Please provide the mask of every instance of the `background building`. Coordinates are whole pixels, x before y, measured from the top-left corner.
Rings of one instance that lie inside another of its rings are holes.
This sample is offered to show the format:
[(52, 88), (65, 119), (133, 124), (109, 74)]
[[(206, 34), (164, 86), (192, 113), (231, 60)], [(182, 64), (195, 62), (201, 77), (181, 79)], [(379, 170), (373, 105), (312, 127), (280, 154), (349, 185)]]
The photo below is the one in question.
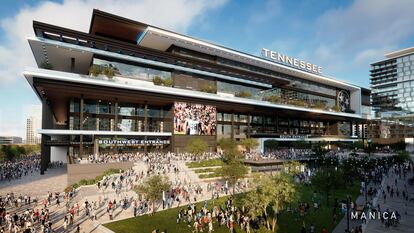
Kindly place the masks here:
[(41, 125), (39, 124), (39, 120), (33, 117), (29, 117), (26, 121), (26, 144), (40, 144), (41, 140), (41, 138), (37, 131), (41, 128)]
[(369, 136), (373, 141), (385, 144), (398, 142), (414, 137), (414, 47), (405, 49), (389, 53), (385, 55), (385, 59), (371, 64), (371, 79), (372, 101), (372, 106), (375, 113), (376, 119), (372, 121), (369, 127)]
[(9, 144), (22, 144), (22, 142), (23, 142), (21, 137), (11, 136), (0, 136), (0, 145)]

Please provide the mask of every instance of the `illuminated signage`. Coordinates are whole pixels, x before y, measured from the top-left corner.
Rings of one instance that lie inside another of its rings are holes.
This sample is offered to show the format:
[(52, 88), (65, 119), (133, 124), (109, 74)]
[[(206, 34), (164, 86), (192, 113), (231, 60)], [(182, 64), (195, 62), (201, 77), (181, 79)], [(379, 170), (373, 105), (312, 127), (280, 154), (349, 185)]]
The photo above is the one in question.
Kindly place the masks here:
[(100, 139), (99, 141), (98, 139), (98, 144), (115, 145), (165, 145), (170, 144), (170, 140), (159, 140), (161, 139), (148, 140), (128, 139)]
[(279, 138), (290, 139), (305, 139), (309, 138), (309, 135), (278, 135)]
[(261, 54), (263, 58), (274, 62), (281, 63), (296, 67), (303, 70), (320, 74), (322, 73), (322, 67), (313, 64), (296, 58), (290, 57), (274, 51), (264, 48), (262, 48)]

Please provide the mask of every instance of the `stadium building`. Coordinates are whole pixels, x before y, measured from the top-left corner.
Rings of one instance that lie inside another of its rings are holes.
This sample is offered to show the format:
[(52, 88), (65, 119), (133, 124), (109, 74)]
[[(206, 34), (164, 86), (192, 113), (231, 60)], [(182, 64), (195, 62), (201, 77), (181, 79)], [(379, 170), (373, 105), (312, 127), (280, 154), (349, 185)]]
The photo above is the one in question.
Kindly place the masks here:
[(266, 48), (258, 48), (258, 57), (198, 39), (94, 9), (88, 34), (37, 21), (33, 21), (35, 36), (28, 40), (38, 67), (26, 69), (23, 74), (43, 104), (42, 130), (42, 172), (49, 161), (80, 157), (98, 153), (111, 153), (161, 150), (165, 151), (184, 152), (190, 139), (201, 138), (207, 142), (211, 151), (215, 151), (217, 142), (220, 138), (231, 138), (238, 140), (251, 137), (259, 139), (261, 151), (266, 140), (271, 139), (282, 141), (352, 141), (365, 139), (366, 120), (370, 112), (370, 90), (322, 75), (323, 68), (309, 62), (294, 58)]

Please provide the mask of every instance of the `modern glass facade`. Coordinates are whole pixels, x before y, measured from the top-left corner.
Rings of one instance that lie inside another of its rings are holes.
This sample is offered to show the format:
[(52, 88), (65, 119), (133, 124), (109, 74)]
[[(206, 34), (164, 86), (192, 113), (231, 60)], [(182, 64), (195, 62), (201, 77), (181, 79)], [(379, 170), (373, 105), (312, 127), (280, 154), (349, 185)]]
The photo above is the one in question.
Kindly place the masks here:
[(410, 114), (414, 112), (414, 55), (413, 53), (375, 63), (371, 65), (371, 76), (372, 98), (373, 105), (376, 112), (377, 116), (389, 117), (394, 116), (402, 116), (406, 114)]
[[(171, 106), (158, 106), (146, 104), (141, 104), (105, 101), (101, 100), (96, 100), (72, 98), (70, 102), (69, 125), (69, 130), (81, 130), (113, 131), (134, 132), (172, 132), (172, 119)], [(83, 102), (83, 113), (81, 114), (82, 100)]]
[[(148, 31), (153, 27), (137, 22), (137, 27), (131, 26), (132, 21), (106, 13), (101, 15), (96, 9), (94, 15), (102, 20), (92, 20), (90, 33), (79, 32), (34, 21), (34, 30), (37, 38), (28, 40), (39, 68), (24, 74), (42, 101), (45, 119), (43, 126), (42, 154), (50, 157), (50, 146), (68, 146), (68, 154), (82, 156), (86, 154), (146, 151), (157, 149), (179, 152), (185, 151), (189, 141), (197, 137), (207, 142), (209, 151), (215, 151), (219, 138), (231, 138), (237, 140), (245, 138), (275, 138), (279, 140), (305, 138), (314, 141), (340, 137), (344, 140), (354, 140), (351, 127), (363, 121), (360, 114), (361, 88), (349, 84), (288, 67), (253, 56), (180, 35), (174, 38), (174, 32), (164, 32), (159, 28), (157, 33)], [(348, 109), (338, 109), (342, 102), (340, 93), (347, 94)], [(122, 141), (135, 140), (140, 142), (130, 145), (123, 145)], [(166, 140), (162, 146), (148, 140)], [(60, 57), (56, 59), (50, 59), (49, 53)], [(120, 141), (113, 145), (104, 141)], [(136, 34), (145, 37), (137, 41)], [(45, 62), (52, 66), (42, 66)], [(47, 167), (44, 163), (42, 169)]]

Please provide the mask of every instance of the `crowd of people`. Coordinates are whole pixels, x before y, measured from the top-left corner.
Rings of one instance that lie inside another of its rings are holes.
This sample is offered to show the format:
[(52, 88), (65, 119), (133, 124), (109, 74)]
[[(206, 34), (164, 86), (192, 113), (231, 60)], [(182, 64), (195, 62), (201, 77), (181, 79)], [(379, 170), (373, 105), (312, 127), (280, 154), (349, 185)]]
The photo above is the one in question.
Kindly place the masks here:
[(259, 153), (255, 152), (251, 153), (245, 153), (245, 158), (249, 160), (275, 160), (273, 159), (288, 160), (299, 159), (308, 158), (312, 157), (314, 154), (311, 149), (298, 149), (291, 148), (287, 149), (280, 149), (276, 150), (268, 151), (265, 153)]
[[(75, 189), (65, 193), (48, 193), (45, 198), (32, 198), (27, 195), (8, 194), (0, 199), (0, 232), (53, 232), (56, 228), (56, 221), (62, 222), (61, 228), (66, 232), (70, 230), (80, 231), (80, 223), (82, 219), (94, 220), (107, 216), (107, 220), (115, 219), (116, 211), (130, 210), (131, 215), (136, 216), (151, 213), (156, 210), (168, 208), (178, 207), (176, 223), (185, 223), (196, 232), (213, 232), (215, 227), (227, 227), (230, 232), (234, 232), (236, 226), (246, 232), (252, 232), (260, 223), (260, 219), (253, 221), (247, 213), (243, 206), (236, 206), (231, 198), (222, 205), (208, 205), (207, 200), (202, 208), (197, 208), (195, 203), (201, 200), (209, 199), (213, 201), (219, 197), (231, 193), (228, 183), (224, 181), (217, 181), (194, 183), (190, 178), (183, 174), (183, 168), (177, 163), (204, 159), (220, 158), (222, 153), (205, 153), (199, 157), (189, 153), (151, 152), (149, 153), (125, 153), (92, 155), (88, 157), (88, 163), (103, 163), (129, 161), (145, 164), (138, 169), (134, 168), (128, 169), (118, 174), (104, 177), (97, 183), (99, 199), (89, 201), (76, 195)], [(401, 189), (400, 182), (405, 182), (408, 174), (412, 174), (413, 164), (395, 165), (389, 166), (377, 166), (371, 169), (360, 168), (359, 172), (364, 181), (374, 185), (365, 188), (371, 200), (379, 193), (383, 198), (384, 203), (391, 198), (401, 198), (407, 202), (414, 201), (413, 197), (408, 192), (406, 183)], [(161, 199), (154, 205), (140, 195), (130, 195), (131, 191), (148, 177), (155, 175), (168, 175), (170, 183), (170, 189), (164, 192)], [(245, 153), (245, 158), (254, 160), (267, 159), (282, 159), (291, 160), (311, 157), (313, 152), (309, 149), (281, 149), (264, 154), (252, 153)], [(39, 170), (39, 157), (28, 157), (27, 160), (20, 160), (13, 163), (1, 164), (1, 171), (3, 175), (7, 166), (9, 172), (13, 166), (21, 176), (28, 175)], [(308, 214), (310, 210), (320, 208), (321, 202), (320, 198), (315, 194), (310, 202), (299, 203), (298, 206), (287, 210), (301, 216)], [(314, 171), (305, 169), (295, 176), (296, 182), (308, 184)], [(395, 220), (383, 220), (384, 227), (396, 226), (405, 210), (391, 210), (398, 213), (399, 218)], [(235, 192), (244, 192), (250, 188), (249, 180), (241, 180), (236, 185)], [(395, 185), (389, 185), (381, 188), (382, 178), (395, 175)], [(65, 206), (64, 216), (57, 219), (49, 217)], [(374, 210), (381, 211), (380, 203), (369, 202), (368, 206)], [(334, 208), (343, 207), (345, 203), (335, 199)], [(305, 228), (305, 233), (315, 228), (312, 224)], [(351, 232), (360, 232), (360, 226), (356, 226)], [(329, 152), (327, 156), (334, 156), (341, 152)], [(355, 211), (357, 204), (353, 203), (351, 207)], [(53, 163), (53, 166), (60, 166), (60, 163)], [(114, 198), (110, 193), (116, 193)]]
[(52, 226), (53, 224), (50, 218), (50, 208), (53, 197), (55, 202), (59, 204), (59, 193), (48, 193), (47, 197), (43, 200), (39, 200), (26, 195), (17, 195), (13, 193), (9, 193), (3, 196), (0, 196), (0, 232), (4, 232), (17, 233), (22, 232), (26, 233), (43, 232), (52, 232)]
[(36, 154), (25, 156), (21, 158), (14, 161), (7, 161), (3, 163), (0, 163), (0, 182), (6, 181), (10, 181), (15, 179), (19, 179), (25, 176), (32, 175), (39, 172), (40, 166), (40, 155)]

